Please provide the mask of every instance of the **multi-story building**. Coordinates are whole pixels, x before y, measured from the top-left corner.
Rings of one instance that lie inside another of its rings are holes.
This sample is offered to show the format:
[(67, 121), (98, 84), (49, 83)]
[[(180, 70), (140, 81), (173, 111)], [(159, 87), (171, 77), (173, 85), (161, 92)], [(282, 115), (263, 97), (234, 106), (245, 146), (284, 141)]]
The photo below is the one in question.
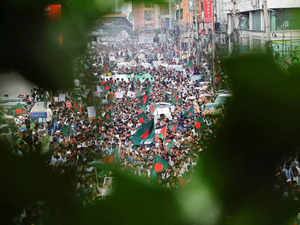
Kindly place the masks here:
[(146, 2), (142, 3), (135, 3), (134, 2), (133, 7), (134, 29), (136, 30), (148, 32), (158, 29), (160, 29), (161, 24), (160, 15), (160, 6), (157, 4), (150, 3)]
[(300, 1), (296, 0), (224, 0), (224, 11), (227, 15), (228, 27), (227, 31), (229, 35), (236, 32), (242, 49), (246, 50), (263, 46), (266, 42), (270, 41), (275, 52), (277, 52), (281, 55), (290, 54), (291, 51), (297, 50), (297, 46), (300, 46), (300, 35), (299, 28), (296, 17), (300, 10)]
[(175, 3), (175, 17), (178, 25), (179, 24), (185, 26), (191, 26), (200, 20), (201, 14), (201, 0), (180, 0)]

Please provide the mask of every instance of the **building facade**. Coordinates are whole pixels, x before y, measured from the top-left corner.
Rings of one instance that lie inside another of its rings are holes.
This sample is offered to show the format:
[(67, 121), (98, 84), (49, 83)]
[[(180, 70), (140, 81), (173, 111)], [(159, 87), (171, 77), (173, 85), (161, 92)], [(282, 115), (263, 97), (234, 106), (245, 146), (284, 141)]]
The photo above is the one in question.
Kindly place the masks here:
[(201, 11), (201, 4), (202, 0), (178, 0), (180, 1), (176, 1), (174, 5), (173, 3), (173, 9), (175, 12), (175, 17), (176, 23), (185, 26), (191, 26), (197, 22), (198, 21), (200, 21), (202, 9)]
[(134, 30), (143, 31), (150, 31), (148, 32), (158, 29), (160, 29), (161, 24), (160, 11), (160, 6), (156, 4), (144, 2), (145, 3), (134, 3), (133, 6), (133, 14), (134, 26)]
[(233, 32), (237, 34), (238, 40), (242, 50), (246, 50), (256, 48), (264, 47), (267, 42), (272, 46), (274, 51), (283, 56), (294, 51), (298, 51), (297, 46), (300, 46), (300, 41), (299, 24), (296, 18), (300, 11), (300, 1), (296, 0), (224, 0), (224, 11), (227, 15), (227, 34), (232, 37)]

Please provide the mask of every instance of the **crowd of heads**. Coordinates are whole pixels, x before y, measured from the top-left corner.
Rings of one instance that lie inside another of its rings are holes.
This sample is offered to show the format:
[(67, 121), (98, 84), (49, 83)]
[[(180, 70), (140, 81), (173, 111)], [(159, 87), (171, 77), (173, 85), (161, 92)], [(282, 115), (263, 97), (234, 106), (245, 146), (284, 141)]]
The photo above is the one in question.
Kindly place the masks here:
[[(113, 176), (112, 172), (105, 168), (105, 164), (118, 162), (119, 166), (134, 174), (148, 178), (149, 182), (157, 182), (168, 188), (177, 188), (187, 182), (192, 169), (196, 164), (199, 153), (205, 149), (206, 141), (214, 137), (217, 126), (217, 117), (204, 115), (203, 105), (212, 100), (216, 93), (211, 77), (212, 73), (208, 58), (203, 57), (199, 66), (187, 66), (194, 57), (188, 57), (176, 47), (176, 43), (136, 44), (129, 41), (125, 43), (116, 43), (106, 46), (95, 43), (90, 44), (88, 54), (76, 60), (75, 70), (76, 76), (80, 81), (80, 85), (70, 91), (48, 91), (37, 88), (33, 89), (31, 94), (23, 99), (28, 104), (22, 114), (17, 117), (16, 122), (18, 130), (15, 135), (18, 155), (23, 155), (31, 151), (38, 151), (49, 156), (49, 165), (61, 173), (69, 168), (76, 168), (76, 184), (80, 194), (86, 201), (100, 197), (109, 185), (105, 182), (105, 178)], [(167, 102), (173, 105), (174, 109), (171, 114), (172, 120), (163, 115), (158, 118), (154, 129), (167, 128), (165, 137), (155, 137), (152, 143), (135, 146), (130, 139), (141, 126), (138, 116), (141, 106), (137, 92), (149, 87), (149, 103), (144, 112), (147, 120), (151, 120), (153, 116), (153, 109), (156, 103)], [(38, 101), (43, 101), (51, 111), (52, 116), (42, 120), (30, 120), (30, 110)], [(144, 74), (149, 73), (154, 79), (143, 81), (131, 79), (127, 81), (103, 77), (113, 71), (122, 74)], [(156, 156), (168, 162), (168, 168), (153, 178), (153, 161)], [(146, 63), (151, 64), (155, 61), (162, 61), (166, 64), (173, 65), (182, 65), (185, 70), (179, 71), (162, 66), (147, 68), (139, 65)], [(206, 88), (199, 90), (194, 87), (198, 85), (190, 79), (194, 73), (203, 73), (203, 81), (209, 82)], [(128, 67), (116, 67), (117, 62), (128, 62), (135, 61), (138, 66)], [(94, 106), (96, 110), (96, 117), (91, 119), (88, 110), (88, 106)], [(195, 119), (202, 119), (201, 129), (195, 129)], [(100, 168), (95, 167), (91, 163), (99, 160), (104, 166)], [(123, 92), (123, 98), (117, 98), (113, 95), (117, 92)], [(111, 118), (108, 120), (103, 116), (109, 112)], [(65, 96), (62, 101), (59, 97), (62, 92)], [(136, 96), (128, 96), (128, 92), (133, 92)], [(193, 147), (193, 143), (197, 143), (196, 148)], [(186, 113), (192, 109), (192, 114)], [(108, 84), (109, 88), (105, 89)]]

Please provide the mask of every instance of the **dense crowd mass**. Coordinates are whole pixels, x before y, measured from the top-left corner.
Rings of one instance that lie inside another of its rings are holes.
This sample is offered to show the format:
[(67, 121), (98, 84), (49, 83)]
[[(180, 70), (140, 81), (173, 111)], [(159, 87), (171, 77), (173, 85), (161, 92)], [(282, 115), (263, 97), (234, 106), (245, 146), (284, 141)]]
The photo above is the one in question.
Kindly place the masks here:
[[(134, 174), (148, 178), (150, 182), (157, 182), (168, 188), (176, 188), (186, 183), (200, 153), (206, 146), (205, 142), (216, 135), (217, 116), (205, 114), (203, 105), (213, 100), (216, 94), (216, 89), (219, 81), (212, 78), (212, 70), (208, 57), (203, 56), (200, 65), (194, 65), (194, 56), (187, 57), (186, 53), (177, 48), (176, 42), (165, 43), (137, 44), (128, 40), (124, 42), (104, 45), (94, 42), (89, 45), (88, 54), (76, 60), (74, 73), (76, 77), (75, 88), (66, 92), (58, 91), (54, 92), (42, 90), (38, 88), (32, 89), (32, 94), (24, 97), (26, 105), (16, 118), (17, 130), (15, 134), (18, 155), (23, 155), (31, 151), (39, 151), (49, 155), (49, 165), (61, 172), (67, 167), (75, 167), (78, 175), (76, 179), (77, 187), (85, 202), (105, 196), (110, 189), (113, 173), (104, 165), (117, 163), (123, 168)], [(153, 121), (155, 109), (162, 102), (167, 103), (172, 107), (171, 116), (159, 115), (154, 124), (155, 135), (149, 143), (143, 142), (137, 144), (132, 138), (149, 121)], [(32, 119), (30, 113), (37, 102), (44, 102), (48, 109), (47, 118), (42, 119), (38, 118)], [(114, 79), (114, 74), (128, 74), (128, 79)], [(143, 79), (135, 79), (138, 74), (150, 74), (150, 77)], [(201, 80), (193, 81), (194, 74), (202, 74)], [(156, 168), (154, 163), (160, 161), (162, 168)], [(92, 106), (95, 110), (95, 116), (89, 110)], [(162, 63), (157, 66), (156, 62)], [(169, 67), (164, 65), (174, 65)]]

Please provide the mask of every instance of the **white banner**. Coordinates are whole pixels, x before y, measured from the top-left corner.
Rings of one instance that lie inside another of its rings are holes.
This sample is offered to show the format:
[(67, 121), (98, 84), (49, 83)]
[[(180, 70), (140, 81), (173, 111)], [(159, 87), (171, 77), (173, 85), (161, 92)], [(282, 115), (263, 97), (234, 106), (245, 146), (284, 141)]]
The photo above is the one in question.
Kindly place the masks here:
[(88, 118), (91, 119), (95, 119), (96, 117), (96, 111), (94, 106), (89, 106), (91, 107), (87, 107), (88, 114)]
[(123, 98), (123, 95), (125, 95), (121, 92), (116, 92), (116, 96), (115, 97), (119, 99)]
[(66, 94), (59, 94), (59, 101), (61, 102), (65, 102)]

